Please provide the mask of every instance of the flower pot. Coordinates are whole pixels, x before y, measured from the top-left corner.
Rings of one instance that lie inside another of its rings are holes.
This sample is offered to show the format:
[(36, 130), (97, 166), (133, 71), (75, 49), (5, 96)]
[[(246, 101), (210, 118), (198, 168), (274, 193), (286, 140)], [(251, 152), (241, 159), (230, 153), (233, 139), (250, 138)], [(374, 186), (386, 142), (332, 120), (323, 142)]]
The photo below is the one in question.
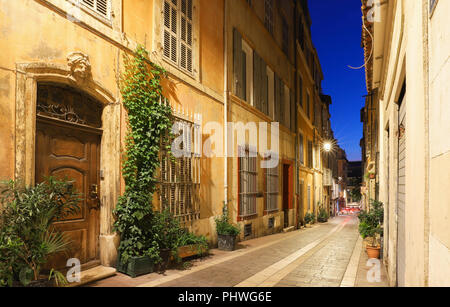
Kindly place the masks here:
[(368, 245), (367, 244), (366, 249), (368, 256), (369, 259), (379, 259), (380, 255), (380, 246), (374, 247)]
[(305, 226), (307, 228), (311, 228), (312, 227), (310, 223), (306, 223)]
[(171, 255), (171, 249), (161, 249), (160, 252), (160, 256), (162, 260), (159, 266), (159, 270), (161, 271), (165, 271), (170, 261)]
[(141, 275), (152, 273), (154, 270), (154, 263), (152, 259), (148, 256), (138, 257), (130, 257), (126, 263), (121, 260), (121, 256), (119, 255), (117, 263), (117, 271), (130, 276), (130, 277), (134, 278)]
[(235, 249), (236, 240), (236, 236), (230, 235), (220, 235), (219, 233), (218, 238), (218, 246), (219, 250), (232, 251)]
[(207, 249), (198, 244), (193, 244), (195, 245), (188, 245), (180, 247), (179, 247), (177, 251), (178, 257), (183, 258), (181, 259), (186, 258), (194, 256), (201, 255), (205, 254), (207, 251)]

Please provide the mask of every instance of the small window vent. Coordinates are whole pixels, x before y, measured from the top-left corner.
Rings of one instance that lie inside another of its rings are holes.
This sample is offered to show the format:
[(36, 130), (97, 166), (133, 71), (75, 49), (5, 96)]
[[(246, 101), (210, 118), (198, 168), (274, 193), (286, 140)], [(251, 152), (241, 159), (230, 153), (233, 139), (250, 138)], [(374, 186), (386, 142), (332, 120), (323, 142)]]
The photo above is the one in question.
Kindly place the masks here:
[(252, 224), (248, 224), (244, 226), (244, 236), (247, 237), (252, 235)]

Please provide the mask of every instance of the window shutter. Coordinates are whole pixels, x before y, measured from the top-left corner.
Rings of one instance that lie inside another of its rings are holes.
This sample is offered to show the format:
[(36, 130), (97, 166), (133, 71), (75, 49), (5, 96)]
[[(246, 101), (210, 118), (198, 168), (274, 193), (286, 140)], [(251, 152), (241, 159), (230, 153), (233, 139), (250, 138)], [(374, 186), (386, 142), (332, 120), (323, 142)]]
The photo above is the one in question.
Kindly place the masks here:
[(286, 124), (285, 111), (285, 94), (284, 92), (285, 88), (283, 83), (281, 79), (279, 79), (280, 97), (279, 111), (280, 113), (280, 123), (283, 123), (285, 126)]
[(244, 100), (243, 89), (243, 77), (242, 64), (243, 60), (242, 55), (242, 39), (241, 35), (238, 30), (234, 27), (233, 34), (233, 63), (234, 91), (235, 95)]
[(110, 13), (110, 4), (111, 6), (110, 0), (82, 0), (83, 4), (99, 14), (109, 19)]
[(275, 96), (274, 117), (275, 121), (280, 122), (280, 114), (279, 110), (280, 100), (280, 81), (277, 75), (275, 73), (274, 76), (275, 95), (273, 96)]
[(192, 72), (192, 11), (192, 0), (181, 0), (181, 13), (180, 15), (181, 21), (180, 36), (181, 34), (180, 50), (181, 54), (180, 55), (180, 66), (190, 72)]
[(298, 76), (299, 80), (299, 102), (301, 107), (303, 107), (303, 81), (301, 76)]
[(291, 90), (290, 95), (290, 127), (292, 132), (296, 132), (295, 122), (296, 116), (296, 107), (295, 98)]
[(268, 84), (267, 67), (264, 61), (261, 58), (261, 67), (260, 72), (261, 82), (260, 80), (261, 88), (261, 109), (264, 114), (269, 115), (268, 104)]
[(253, 82), (254, 82), (253, 87), (253, 95), (254, 107), (261, 111), (262, 110), (261, 105), (262, 107), (261, 99), (262, 93), (261, 72), (261, 59), (257, 53), (258, 52), (254, 51), (253, 60), (254, 60), (253, 67), (253, 75), (254, 73)]
[(164, 48), (164, 56), (168, 58), (174, 62), (177, 63), (178, 58), (178, 54), (177, 50), (178, 46), (177, 41), (177, 22), (178, 24), (177, 0), (173, 0), (171, 1), (164, 1), (164, 44), (163, 42)]

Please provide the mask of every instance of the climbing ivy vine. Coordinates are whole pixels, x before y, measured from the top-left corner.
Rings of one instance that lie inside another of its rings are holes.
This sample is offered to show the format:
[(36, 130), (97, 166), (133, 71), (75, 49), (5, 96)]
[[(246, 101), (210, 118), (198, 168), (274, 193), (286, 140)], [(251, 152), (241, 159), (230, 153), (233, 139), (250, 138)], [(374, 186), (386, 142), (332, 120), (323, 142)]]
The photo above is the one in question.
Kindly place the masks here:
[(120, 88), (124, 107), (128, 114), (128, 131), (126, 139), (122, 165), (122, 174), (125, 181), (125, 194), (119, 198), (117, 206), (114, 212), (116, 218), (114, 229), (120, 233), (121, 240), (119, 247), (119, 252), (122, 262), (127, 262), (130, 257), (149, 256), (155, 260), (159, 259), (159, 248), (155, 231), (153, 226), (154, 214), (152, 204), (153, 197), (158, 181), (156, 177), (160, 164), (159, 155), (161, 143), (161, 138), (168, 135), (172, 126), (172, 111), (169, 105), (161, 104), (162, 92), (161, 82), (167, 75), (163, 68), (151, 62), (145, 47), (139, 46), (133, 56), (124, 55), (124, 71), (121, 76)]

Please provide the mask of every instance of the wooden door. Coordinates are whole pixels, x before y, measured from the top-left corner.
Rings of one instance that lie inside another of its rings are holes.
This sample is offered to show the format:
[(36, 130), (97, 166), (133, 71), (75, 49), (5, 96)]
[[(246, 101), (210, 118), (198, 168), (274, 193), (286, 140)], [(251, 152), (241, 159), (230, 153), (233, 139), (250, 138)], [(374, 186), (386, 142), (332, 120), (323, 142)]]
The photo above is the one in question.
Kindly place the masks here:
[(67, 178), (74, 181), (74, 186), (78, 192), (82, 194), (81, 208), (80, 212), (54, 224), (56, 228), (68, 235), (72, 241), (72, 246), (69, 254), (58, 254), (49, 260), (48, 268), (64, 268), (68, 259), (77, 257), (83, 265), (99, 258), (99, 202), (98, 198), (99, 184), (99, 154), (101, 134), (97, 129), (91, 129), (53, 119), (38, 116), (36, 128), (36, 182), (43, 182), (47, 176), (52, 176), (59, 179)]

